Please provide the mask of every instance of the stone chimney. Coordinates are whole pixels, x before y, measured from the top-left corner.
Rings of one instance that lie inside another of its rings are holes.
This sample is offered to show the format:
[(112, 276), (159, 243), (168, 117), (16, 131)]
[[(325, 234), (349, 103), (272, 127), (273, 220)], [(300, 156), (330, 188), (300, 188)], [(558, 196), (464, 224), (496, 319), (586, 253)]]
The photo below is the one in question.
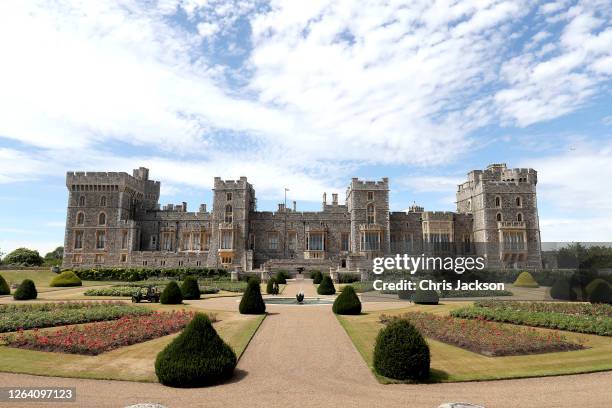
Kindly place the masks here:
[(332, 204), (337, 206), (338, 204), (338, 194), (336, 193), (332, 193)]
[(296, 212), (297, 205), (296, 201), (294, 201), (292, 202), (293, 206), (292, 207), (294, 212)]
[(327, 195), (325, 191), (323, 194), (323, 205), (326, 205), (327, 203)]
[(205, 213), (207, 209), (207, 208), (206, 204), (200, 204), (199, 211), (201, 213)]

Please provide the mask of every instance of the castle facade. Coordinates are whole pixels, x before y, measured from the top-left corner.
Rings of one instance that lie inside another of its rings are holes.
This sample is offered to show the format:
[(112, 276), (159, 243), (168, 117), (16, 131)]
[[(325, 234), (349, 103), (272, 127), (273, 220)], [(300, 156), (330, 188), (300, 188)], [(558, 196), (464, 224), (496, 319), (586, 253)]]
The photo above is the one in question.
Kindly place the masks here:
[(279, 204), (277, 211), (256, 211), (255, 189), (244, 176), (237, 180), (214, 179), (212, 209), (202, 203), (197, 212), (188, 212), (186, 204), (159, 206), (160, 182), (149, 179), (149, 170), (142, 167), (133, 171), (132, 175), (122, 172), (67, 172), (66, 183), (69, 193), (66, 224), (63, 267), (75, 268), (108, 267), (144, 267), (167, 268), (194, 267), (223, 267), (238, 271), (281, 268), (296, 272), (312, 269), (350, 271), (371, 267), (373, 257), (399, 254), (477, 255), (484, 257), (488, 268), (518, 268), (537, 269), (541, 267), (541, 252), (536, 190), (537, 172), (532, 169), (510, 169), (504, 164), (492, 164), (484, 170), (472, 170), (456, 191), (457, 207), (455, 212), (427, 211), (415, 204), (406, 211), (389, 212), (389, 180), (365, 181), (353, 178), (348, 186), (344, 203), (340, 203), (337, 194), (332, 194), (330, 203), (324, 193), (321, 211), (298, 212), (295, 201), (291, 207)]

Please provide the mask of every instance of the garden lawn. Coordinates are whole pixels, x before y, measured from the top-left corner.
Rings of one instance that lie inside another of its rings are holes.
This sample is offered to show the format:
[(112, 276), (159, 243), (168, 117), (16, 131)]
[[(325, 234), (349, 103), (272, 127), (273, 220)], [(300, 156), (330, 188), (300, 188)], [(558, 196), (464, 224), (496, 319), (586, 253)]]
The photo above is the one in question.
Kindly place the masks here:
[[(50, 376), (101, 379), (110, 379), (134, 381), (156, 382), (157, 378), (155, 374), (154, 363), (157, 353), (163, 349), (178, 333), (117, 349), (95, 356), (36, 351), (0, 346), (0, 371)], [(214, 327), (222, 338), (233, 348), (240, 357), (266, 315), (252, 316), (245, 316), (235, 312), (223, 312), (213, 311), (219, 321), (214, 323)], [(155, 309), (167, 311), (180, 309), (176, 307), (164, 307)]]
[[(15, 283), (19, 284), (25, 279), (30, 279), (34, 281), (38, 292), (56, 291), (70, 289), (75, 289), (75, 287), (68, 288), (62, 287), (50, 287), (49, 285), (52, 279), (58, 275), (50, 271), (48, 267), (43, 269), (29, 270), (0, 270), (0, 275), (2, 275), (9, 284)], [(86, 287), (91, 286), (97, 286), (111, 284), (115, 282), (95, 281), (82, 281), (82, 285)]]
[[(500, 379), (544, 376), (612, 370), (612, 339), (608, 337), (575, 333), (562, 331), (567, 340), (582, 343), (587, 349), (582, 350), (518, 356), (490, 357), (472, 352), (427, 338), (431, 353), (432, 380), (445, 382)], [(357, 316), (336, 316), (341, 324), (368, 365), (372, 368), (373, 349), (378, 332), (384, 325), (378, 321), (381, 314), (396, 315), (408, 312), (421, 311), (447, 316), (452, 309), (470, 305), (470, 302), (451, 302), (434, 306), (414, 305), (406, 308), (365, 313)], [(398, 382), (378, 375), (379, 382), (386, 383)], [(536, 329), (546, 333), (549, 329)]]

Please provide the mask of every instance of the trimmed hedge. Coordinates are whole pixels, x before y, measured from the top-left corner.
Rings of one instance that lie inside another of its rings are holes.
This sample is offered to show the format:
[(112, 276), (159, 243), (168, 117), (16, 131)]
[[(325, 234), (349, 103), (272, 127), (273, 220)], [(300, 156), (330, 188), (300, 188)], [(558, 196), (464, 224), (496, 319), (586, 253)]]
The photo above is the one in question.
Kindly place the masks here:
[(183, 299), (181, 291), (178, 285), (175, 281), (171, 281), (165, 288), (162, 293), (160, 299), (160, 303), (165, 304), (181, 304)]
[(275, 280), (276, 280), (278, 284), (287, 284), (287, 279), (290, 279), (290, 275), (289, 275), (288, 271), (284, 270), (280, 270), (276, 273)]
[(431, 305), (437, 305), (439, 302), (439, 297), (438, 293), (434, 290), (425, 290), (417, 289), (414, 294), (413, 299), (414, 304)]
[(82, 282), (80, 278), (72, 271), (64, 271), (58, 275), (53, 278), (50, 284), (51, 287), (65, 287), (82, 286)]
[(194, 276), (198, 278), (227, 277), (228, 273), (225, 269), (209, 268), (170, 268), (166, 269), (158, 268), (108, 268), (86, 269), (76, 269), (74, 271), (81, 280), (92, 280), (97, 281), (101, 280), (118, 281), (135, 281), (146, 280), (150, 278), (177, 278), (182, 280), (187, 276)]
[(311, 271), (310, 272), (310, 276), (312, 280), (313, 278), (313, 284), (320, 284), (323, 278), (321, 271), (317, 270), (313, 270)]
[(186, 277), (181, 286), (182, 298), (188, 300), (193, 300), (200, 299), (200, 289), (196, 278), (192, 276)]
[(520, 274), (517, 278), (514, 283), (514, 286), (520, 287), (535, 288), (539, 287), (538, 283), (529, 272), (525, 271), (520, 273)]
[(587, 286), (586, 284), (585, 290), (587, 298), (590, 298), (590, 296), (595, 289), (600, 283), (609, 284), (608, 282), (601, 278), (596, 278), (591, 281)]
[(348, 284), (358, 282), (360, 281), (360, 275), (355, 273), (339, 273), (338, 276), (338, 283), (344, 284)]
[(278, 286), (274, 287), (276, 286), (274, 285), (276, 282), (275, 278), (270, 278), (267, 283), (266, 286), (266, 293), (268, 294), (277, 295), (279, 292)]
[(335, 300), (332, 307), (332, 311), (336, 314), (345, 315), (358, 315), (361, 313), (362, 307), (360, 300), (352, 286), (346, 286)]
[(612, 287), (606, 282), (602, 280), (602, 281), (596, 283), (595, 287), (594, 287), (589, 295), (589, 302), (594, 303), (601, 303), (612, 304)]
[(9, 295), (10, 293), (10, 288), (8, 284), (4, 278), (0, 274), (0, 295)]
[(259, 283), (253, 281), (249, 281), (246, 289), (243, 295), (239, 305), (239, 312), (242, 314), (264, 314), (266, 308), (265, 304), (261, 295), (260, 287)]
[(562, 278), (556, 281), (551, 288), (550, 295), (553, 299), (573, 301), (577, 299), (577, 295), (570, 283), (568, 279)]
[(13, 296), (15, 300), (29, 300), (37, 298), (37, 291), (35, 285), (33, 281), (29, 279), (25, 279), (19, 286), (14, 293)]
[(196, 387), (216, 384), (231, 378), (237, 363), (237, 358), (235, 352), (219, 336), (206, 315), (197, 313), (181, 334), (177, 337), (157, 355), (155, 363), (155, 372), (160, 382), (165, 385), (176, 387)]
[(430, 364), (430, 353), (429, 348), (423, 337), (420, 333), (412, 324), (405, 320), (401, 319), (397, 319), (390, 323), (378, 333), (374, 349), (373, 363), (375, 371), (380, 375), (390, 378), (404, 381), (409, 380), (421, 380), (425, 379), (429, 376)]
[(325, 275), (322, 280), (317, 289), (317, 293), (320, 295), (332, 295), (336, 293), (336, 290), (332, 280), (330, 276), (329, 275)]

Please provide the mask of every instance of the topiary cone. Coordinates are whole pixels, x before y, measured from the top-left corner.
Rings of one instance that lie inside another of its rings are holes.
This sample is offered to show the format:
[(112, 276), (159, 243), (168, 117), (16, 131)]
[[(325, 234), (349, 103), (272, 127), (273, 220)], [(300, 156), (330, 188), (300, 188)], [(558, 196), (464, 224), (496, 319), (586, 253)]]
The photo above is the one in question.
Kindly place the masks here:
[(50, 284), (51, 287), (63, 287), (82, 286), (82, 282), (80, 278), (72, 271), (64, 271), (58, 275), (53, 278)]
[(379, 332), (375, 344), (373, 362), (374, 368), (378, 374), (394, 379), (401, 380), (420, 380), (428, 377), (430, 368), (430, 352), (427, 344), (420, 332), (411, 324), (407, 321), (402, 319), (397, 319), (389, 324)]
[(520, 274), (517, 278), (514, 283), (514, 286), (521, 287), (536, 288), (540, 286), (537, 282), (529, 272), (525, 271), (520, 273)]
[(603, 281), (597, 283), (589, 295), (589, 301), (592, 303), (601, 303), (612, 304), (612, 287), (606, 281), (602, 280)]
[(8, 284), (4, 278), (0, 274), (0, 295), (6, 295), (10, 294), (10, 288)]
[(160, 382), (165, 385), (176, 387), (195, 387), (216, 384), (228, 379), (232, 376), (237, 363), (237, 358), (235, 353), (219, 336), (206, 315), (198, 313), (178, 337), (177, 337), (158, 354), (155, 363), (155, 372)]
[(29, 279), (25, 279), (19, 286), (14, 293), (13, 296), (15, 300), (29, 300), (37, 298), (37, 291), (35, 285), (33, 281)]
[(332, 295), (336, 293), (336, 290), (332, 280), (330, 276), (329, 275), (325, 275), (322, 280), (317, 289), (317, 293), (320, 295)]
[(159, 301), (163, 304), (181, 304), (183, 299), (181, 291), (178, 285), (175, 281), (171, 281), (165, 288), (162, 293)]
[(200, 299), (200, 291), (198, 283), (196, 279), (191, 276), (187, 276), (183, 282), (181, 288), (182, 298), (188, 300), (193, 300)]
[(258, 282), (253, 281), (249, 281), (246, 289), (242, 297), (241, 301), (239, 305), (239, 312), (242, 314), (264, 314), (266, 308), (265, 304), (261, 295), (260, 286)]
[(346, 286), (335, 300), (332, 307), (332, 311), (336, 314), (345, 315), (358, 315), (361, 313), (362, 307), (360, 300), (352, 286)]

